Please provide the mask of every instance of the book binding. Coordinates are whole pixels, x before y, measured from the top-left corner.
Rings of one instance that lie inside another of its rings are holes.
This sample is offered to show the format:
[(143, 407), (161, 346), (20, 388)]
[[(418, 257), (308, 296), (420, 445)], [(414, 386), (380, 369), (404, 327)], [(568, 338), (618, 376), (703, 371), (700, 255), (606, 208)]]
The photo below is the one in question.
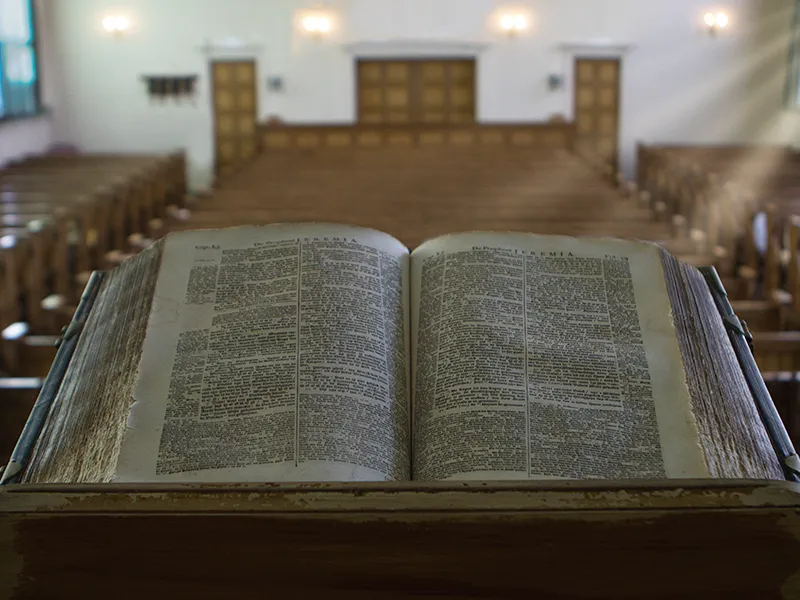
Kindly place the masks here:
[(0, 485), (18, 482), (29, 461), (52, 408), (79, 341), (80, 335), (93, 306), (105, 273), (96, 270), (90, 278), (83, 292), (76, 311), (70, 324), (63, 329), (62, 334), (57, 343), (57, 351), (56, 356), (18, 441), (12, 453), (10, 461), (3, 471), (0, 480)]

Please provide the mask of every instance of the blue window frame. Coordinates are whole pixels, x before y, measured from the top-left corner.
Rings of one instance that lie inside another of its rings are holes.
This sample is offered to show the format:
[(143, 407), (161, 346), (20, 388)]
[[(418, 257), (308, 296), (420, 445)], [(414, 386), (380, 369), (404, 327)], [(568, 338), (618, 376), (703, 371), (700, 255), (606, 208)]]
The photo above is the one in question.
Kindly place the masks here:
[(17, 118), (38, 114), (40, 111), (34, 11), (31, 0), (0, 0), (0, 120)]

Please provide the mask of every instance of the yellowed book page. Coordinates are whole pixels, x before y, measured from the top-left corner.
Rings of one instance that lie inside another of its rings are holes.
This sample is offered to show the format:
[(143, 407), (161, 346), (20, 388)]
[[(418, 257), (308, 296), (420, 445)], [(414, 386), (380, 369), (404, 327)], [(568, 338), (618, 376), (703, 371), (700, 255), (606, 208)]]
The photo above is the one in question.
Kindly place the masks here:
[(168, 237), (147, 330), (132, 407), (116, 471), (118, 482), (331, 481), (369, 481), (404, 480), (410, 477), (408, 338), (408, 250), (394, 238), (376, 231), (334, 225), (312, 224), (263, 226), (177, 233)]
[(672, 317), (658, 248), (650, 244), (624, 241), (494, 233), (454, 234), (427, 242), (412, 254), (412, 363), (414, 370), (414, 479), (615, 479), (708, 477), (708, 471), (702, 451)]

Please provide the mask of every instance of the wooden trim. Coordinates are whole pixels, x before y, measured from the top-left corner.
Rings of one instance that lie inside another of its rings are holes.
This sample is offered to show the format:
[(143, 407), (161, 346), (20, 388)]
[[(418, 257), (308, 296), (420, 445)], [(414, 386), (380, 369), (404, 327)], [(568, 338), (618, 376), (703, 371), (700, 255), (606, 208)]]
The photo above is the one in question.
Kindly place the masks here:
[(274, 596), (362, 599), (419, 597), (421, 591), (436, 597), (729, 598), (796, 597), (800, 590), (800, 486), (781, 482), (714, 481), (606, 482), (570, 482), (245, 485), (10, 486), (0, 491), (0, 575), (11, 597), (88, 597), (107, 594), (109, 588), (124, 589), (127, 595), (164, 594), (174, 590), (197, 599), (228, 594), (252, 598), (267, 591)]
[(468, 124), (423, 124), (405, 125), (379, 124), (335, 125), (331, 124), (275, 125), (263, 125), (259, 127), (259, 135), (264, 152), (302, 148), (327, 148), (380, 147), (396, 145), (400, 138), (404, 138), (404, 144), (414, 147), (436, 145), (461, 145), (471, 134), (472, 146), (514, 146), (548, 150), (560, 149), (569, 150), (574, 148), (575, 130), (572, 124), (509, 123), (497, 124)]
[(39, 22), (38, 3), (34, 0), (28, 0), (29, 4), (29, 11), (31, 23), (31, 44), (33, 48), (33, 67), (35, 75), (34, 91), (36, 111), (38, 113), (42, 112), (41, 91), (41, 83), (42, 79), (40, 55), (41, 46), (38, 26)]
[[(12, 513), (65, 514), (177, 512), (182, 514), (216, 512), (235, 514), (245, 512), (308, 514), (324, 512), (351, 513), (376, 512), (413, 513), (448, 510), (455, 512), (552, 511), (579, 512), (590, 510), (611, 511), (625, 509), (668, 509), (800, 508), (800, 485), (785, 481), (702, 479), (666, 480), (615, 480), (430, 482), (244, 483), (229, 484), (177, 483), (110, 484), (19, 484), (0, 487), (0, 516)], [(230, 505), (220, 499), (236, 500)]]
[(401, 41), (373, 41), (349, 43), (342, 46), (344, 50), (350, 53), (357, 59), (378, 60), (390, 59), (407, 60), (433, 60), (457, 58), (477, 58), (479, 54), (489, 48), (489, 44), (480, 42), (466, 41), (439, 41), (403, 40)]

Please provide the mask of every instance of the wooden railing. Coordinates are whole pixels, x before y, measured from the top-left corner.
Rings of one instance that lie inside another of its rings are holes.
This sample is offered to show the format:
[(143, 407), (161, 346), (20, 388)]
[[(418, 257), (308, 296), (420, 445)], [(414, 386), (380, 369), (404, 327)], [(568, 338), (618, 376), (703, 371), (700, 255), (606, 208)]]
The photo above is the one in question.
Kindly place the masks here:
[(299, 125), (269, 124), (261, 125), (259, 129), (262, 150), (266, 152), (289, 149), (317, 149), (393, 147), (477, 146), (526, 148), (548, 150), (573, 150), (575, 140), (575, 125), (564, 123), (512, 123), (508, 124), (399, 125), (343, 125), (321, 124)]

